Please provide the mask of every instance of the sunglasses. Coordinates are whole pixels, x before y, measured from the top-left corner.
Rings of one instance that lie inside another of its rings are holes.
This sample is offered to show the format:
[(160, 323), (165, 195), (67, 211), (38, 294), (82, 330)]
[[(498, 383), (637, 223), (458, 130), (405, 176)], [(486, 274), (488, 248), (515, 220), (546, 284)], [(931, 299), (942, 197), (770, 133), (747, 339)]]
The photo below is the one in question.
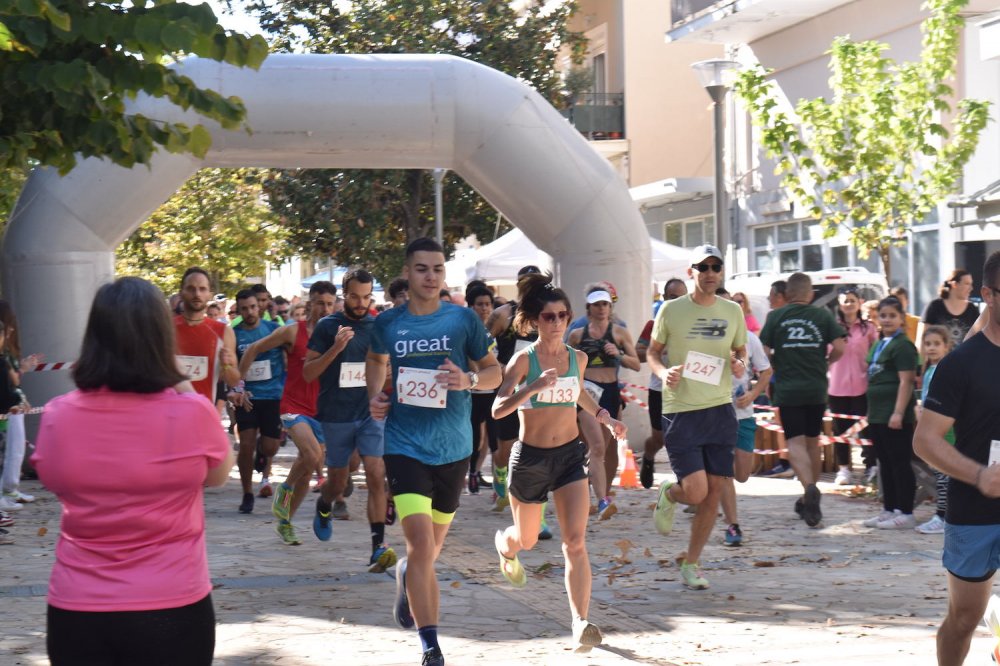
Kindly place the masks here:
[(720, 273), (722, 271), (723, 267), (721, 263), (714, 264), (701, 263), (697, 264), (693, 264), (691, 267), (701, 272), (706, 272), (709, 270), (716, 273)]
[(277, 310), (278, 315), (283, 317), (288, 316), (289, 312), (289, 310)]
[(541, 321), (551, 324), (557, 321), (567, 321), (570, 315), (568, 311), (562, 311), (558, 312), (545, 312), (538, 314)]

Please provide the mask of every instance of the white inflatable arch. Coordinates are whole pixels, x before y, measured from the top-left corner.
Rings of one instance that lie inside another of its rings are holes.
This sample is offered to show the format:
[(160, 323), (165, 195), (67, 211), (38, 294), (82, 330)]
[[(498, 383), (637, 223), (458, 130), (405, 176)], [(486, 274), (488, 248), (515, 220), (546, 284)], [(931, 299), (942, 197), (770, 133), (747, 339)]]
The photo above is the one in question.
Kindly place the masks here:
[[(63, 178), (49, 168), (34, 172), (21, 195), (4, 237), (2, 260), (3, 288), (18, 314), (23, 346), (52, 362), (76, 360), (92, 297), (98, 287), (114, 277), (114, 249), (200, 167), (445, 168), (457, 172), (555, 261), (558, 282), (568, 290), (577, 312), (583, 312), (583, 285), (604, 278), (616, 284), (620, 297), (617, 314), (636, 327), (650, 316), (650, 246), (646, 229), (622, 179), (540, 95), (516, 79), (466, 60), (448, 56), (270, 55), (259, 71), (235, 68), (208, 60), (188, 59), (179, 68), (199, 85), (243, 99), (252, 133), (224, 130), (207, 122), (214, 144), (204, 160), (158, 152), (150, 167), (121, 168), (100, 159), (86, 159)], [(67, 372), (38, 372), (26, 377), (26, 388), (37, 405), (73, 387)], [(159, 100), (140, 99), (132, 108), (153, 118), (199, 123), (200, 119)]]

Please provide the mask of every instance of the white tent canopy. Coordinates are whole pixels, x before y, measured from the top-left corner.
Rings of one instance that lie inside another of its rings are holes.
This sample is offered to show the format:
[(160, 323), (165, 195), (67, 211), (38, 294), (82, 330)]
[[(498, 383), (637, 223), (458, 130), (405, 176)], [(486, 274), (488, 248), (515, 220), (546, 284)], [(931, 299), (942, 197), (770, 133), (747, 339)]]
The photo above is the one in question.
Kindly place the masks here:
[[(515, 228), (494, 241), (471, 252), (464, 252), (446, 265), (449, 286), (456, 288), (469, 281), (476, 279), (492, 282), (513, 282), (519, 269), (526, 265), (533, 264), (544, 270), (552, 270), (553, 264), (552, 258), (540, 249), (519, 229)], [(660, 283), (673, 278), (686, 279), (689, 262), (688, 250), (650, 238), (652, 278)]]

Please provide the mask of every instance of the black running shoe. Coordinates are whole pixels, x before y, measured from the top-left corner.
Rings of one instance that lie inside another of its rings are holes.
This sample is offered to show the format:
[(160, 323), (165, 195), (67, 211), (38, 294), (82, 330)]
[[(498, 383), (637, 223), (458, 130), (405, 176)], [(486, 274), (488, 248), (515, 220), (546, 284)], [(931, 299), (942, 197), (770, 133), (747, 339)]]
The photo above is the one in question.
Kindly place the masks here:
[(244, 493), (242, 501), (239, 507), (239, 512), (244, 514), (248, 514), (252, 513), (254, 506), (254, 497), (253, 493)]
[(479, 494), (479, 487), (478, 478), (475, 473), (470, 473), (468, 477), (468, 489), (470, 494), (475, 495)]
[(814, 527), (818, 526), (822, 519), (822, 514), (820, 508), (821, 495), (819, 490), (815, 484), (810, 484), (805, 490), (803, 512), (803, 519), (809, 527)]
[(421, 666), (445, 666), (445, 661), (440, 649), (437, 647), (432, 647), (425, 651), (422, 659)]
[(654, 461), (646, 459), (643, 455), (641, 459), (640, 473), (639, 476), (641, 484), (645, 489), (651, 488), (654, 482)]

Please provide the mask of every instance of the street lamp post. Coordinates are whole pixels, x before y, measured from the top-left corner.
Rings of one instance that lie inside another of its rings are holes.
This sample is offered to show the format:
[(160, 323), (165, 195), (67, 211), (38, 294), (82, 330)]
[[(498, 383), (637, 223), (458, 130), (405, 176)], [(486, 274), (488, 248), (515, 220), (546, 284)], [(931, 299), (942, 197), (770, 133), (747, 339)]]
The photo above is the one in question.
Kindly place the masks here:
[(693, 63), (691, 66), (713, 101), (714, 179), (714, 209), (716, 244), (724, 254), (729, 254), (730, 231), (724, 221), (726, 217), (726, 193), (724, 174), (724, 103), (729, 87), (731, 73), (740, 67), (737, 62), (721, 59), (711, 59)]
[(436, 241), (443, 246), (443, 179), (447, 170), (443, 168), (435, 168), (432, 172), (435, 184), (435, 229)]

